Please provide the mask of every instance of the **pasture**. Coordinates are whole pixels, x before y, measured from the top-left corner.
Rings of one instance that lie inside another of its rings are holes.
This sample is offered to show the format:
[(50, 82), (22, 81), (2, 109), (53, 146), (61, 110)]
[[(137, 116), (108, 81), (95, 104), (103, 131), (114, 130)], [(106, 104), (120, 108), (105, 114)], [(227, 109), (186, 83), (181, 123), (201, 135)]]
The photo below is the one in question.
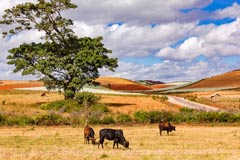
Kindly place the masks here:
[(104, 149), (98, 148), (97, 145), (88, 144), (84, 144), (83, 131), (83, 127), (80, 126), (76, 127), (65, 126), (53, 127), (39, 127), (35, 126), (21, 127), (0, 127), (0, 159), (23, 160), (41, 160), (49, 159), (53, 160), (64, 159), (85, 159), (89, 160), (104, 159), (119, 160), (123, 159), (138, 160), (150, 160), (159, 159), (176, 160), (183, 159), (188, 160), (192, 159), (197, 160), (215, 159), (220, 160), (236, 160), (240, 159), (240, 128), (237, 126), (217, 126), (177, 125), (176, 132), (171, 132), (169, 137), (164, 131), (162, 136), (159, 135), (158, 124), (146, 124), (144, 125), (133, 125), (129, 126), (123, 125), (112, 125), (108, 126), (100, 125), (92, 125), (98, 139), (98, 131), (102, 128), (106, 127), (111, 128), (119, 128), (123, 129), (125, 138), (130, 142), (130, 149), (125, 149), (121, 146), (117, 149), (112, 149), (113, 142), (104, 140)]

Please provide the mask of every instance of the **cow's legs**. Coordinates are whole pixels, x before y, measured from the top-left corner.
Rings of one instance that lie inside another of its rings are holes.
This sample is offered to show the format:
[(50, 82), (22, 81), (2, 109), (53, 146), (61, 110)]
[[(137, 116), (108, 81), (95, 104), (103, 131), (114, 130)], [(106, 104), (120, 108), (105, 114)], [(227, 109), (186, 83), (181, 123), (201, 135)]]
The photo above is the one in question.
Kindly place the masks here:
[(162, 136), (162, 129), (160, 129), (160, 136)]
[(98, 145), (98, 149), (99, 147), (100, 143), (103, 149), (104, 148), (103, 145), (104, 141), (104, 137), (103, 139), (100, 139)]
[(118, 140), (114, 140), (113, 146), (113, 150), (114, 148), (116, 143), (118, 149)]
[(114, 139), (113, 148), (114, 149), (116, 143), (117, 143)]

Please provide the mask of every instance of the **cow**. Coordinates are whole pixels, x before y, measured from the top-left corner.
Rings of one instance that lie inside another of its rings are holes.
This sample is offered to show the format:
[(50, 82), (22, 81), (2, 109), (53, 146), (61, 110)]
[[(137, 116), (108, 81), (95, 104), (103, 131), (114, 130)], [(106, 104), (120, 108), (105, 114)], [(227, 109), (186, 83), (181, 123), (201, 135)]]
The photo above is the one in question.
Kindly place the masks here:
[(167, 131), (167, 135), (169, 135), (169, 131), (170, 132), (174, 130), (175, 132), (176, 128), (176, 127), (170, 124), (172, 123), (169, 122), (161, 122), (159, 123), (160, 137), (162, 135), (162, 131)]
[(90, 139), (92, 142), (92, 144), (95, 144), (95, 140), (96, 140), (94, 137), (94, 133), (95, 135), (93, 128), (89, 127), (91, 126), (86, 125), (84, 129), (84, 141), (85, 145), (87, 142), (89, 144)]
[(104, 128), (106, 129), (101, 129), (99, 132), (100, 139), (98, 145), (98, 149), (99, 147), (100, 143), (103, 149), (103, 147), (104, 139), (111, 140), (112, 140), (114, 141), (113, 146), (113, 150), (115, 146), (116, 143), (118, 149), (118, 143), (119, 143), (125, 147), (125, 148), (129, 148), (129, 143), (125, 138), (123, 134), (123, 131), (120, 129), (112, 129)]

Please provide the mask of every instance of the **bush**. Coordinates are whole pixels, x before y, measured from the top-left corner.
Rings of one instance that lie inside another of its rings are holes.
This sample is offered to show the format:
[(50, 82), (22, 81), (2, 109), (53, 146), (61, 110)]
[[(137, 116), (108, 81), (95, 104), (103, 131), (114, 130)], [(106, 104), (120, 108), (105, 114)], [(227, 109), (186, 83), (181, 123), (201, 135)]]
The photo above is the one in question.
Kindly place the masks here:
[(143, 111), (138, 111), (134, 113), (134, 121), (142, 123), (148, 122), (147, 113)]
[(94, 111), (97, 112), (105, 113), (110, 112), (109, 108), (104, 104), (99, 103), (99, 104), (94, 105), (91, 107), (91, 111), (94, 112)]
[(129, 115), (125, 114), (121, 114), (117, 116), (117, 119), (116, 117), (117, 122), (122, 123), (127, 123), (132, 122), (132, 119)]
[(80, 104), (82, 104), (86, 102), (88, 106), (91, 106), (97, 104), (98, 100), (101, 98), (96, 96), (92, 93), (90, 92), (78, 92), (76, 95), (76, 101)]
[(164, 95), (165, 96), (161, 96), (161, 101), (164, 102), (168, 100), (168, 96)]
[(62, 110), (62, 112), (66, 112), (70, 113), (71, 112), (78, 111), (82, 108), (81, 107), (76, 101), (72, 99), (67, 99), (69, 100), (63, 100), (57, 101), (46, 103), (41, 105), (40, 108), (44, 110), (51, 110), (58, 111)]
[(103, 119), (101, 121), (102, 124), (114, 124), (115, 122), (114, 118), (111, 116), (107, 116), (103, 117)]
[(65, 99), (72, 99), (76, 96), (75, 95), (74, 91), (70, 90), (66, 90), (65, 89), (64, 94)]
[(44, 125), (48, 126), (61, 125), (68, 125), (70, 124), (70, 120), (67, 118), (65, 118), (57, 114), (53, 113), (50, 113), (45, 115), (41, 115), (37, 116), (34, 120), (34, 123), (37, 125)]

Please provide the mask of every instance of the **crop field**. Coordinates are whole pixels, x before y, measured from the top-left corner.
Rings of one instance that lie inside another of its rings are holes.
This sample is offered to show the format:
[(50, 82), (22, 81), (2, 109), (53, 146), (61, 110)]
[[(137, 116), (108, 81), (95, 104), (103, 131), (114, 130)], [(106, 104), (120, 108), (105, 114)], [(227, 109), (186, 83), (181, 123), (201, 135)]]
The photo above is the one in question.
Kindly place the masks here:
[(208, 159), (227, 160), (236, 160), (240, 159), (240, 128), (236, 126), (206, 126), (176, 125), (176, 132), (171, 132), (168, 137), (164, 131), (162, 136), (160, 136), (157, 124), (146, 124), (144, 125), (134, 125), (130, 126), (120, 125), (112, 125), (108, 126), (100, 125), (93, 125), (96, 134), (96, 138), (98, 138), (98, 132), (100, 129), (105, 127), (123, 129), (125, 138), (130, 142), (130, 149), (125, 149), (120, 145), (118, 149), (112, 149), (113, 141), (104, 141), (104, 149), (100, 148), (96, 145), (88, 144), (84, 144), (83, 133), (83, 127), (72, 127), (68, 126), (54, 127), (37, 127), (33, 126), (23, 127), (0, 127), (0, 159), (23, 160), (28, 160), (32, 159), (41, 160), (49, 159), (53, 160), (72, 159), (85, 159), (89, 160), (104, 159), (119, 160), (123, 159), (138, 160), (152, 160), (157, 159), (177, 160), (181, 159), (190, 160), (204, 160)]

